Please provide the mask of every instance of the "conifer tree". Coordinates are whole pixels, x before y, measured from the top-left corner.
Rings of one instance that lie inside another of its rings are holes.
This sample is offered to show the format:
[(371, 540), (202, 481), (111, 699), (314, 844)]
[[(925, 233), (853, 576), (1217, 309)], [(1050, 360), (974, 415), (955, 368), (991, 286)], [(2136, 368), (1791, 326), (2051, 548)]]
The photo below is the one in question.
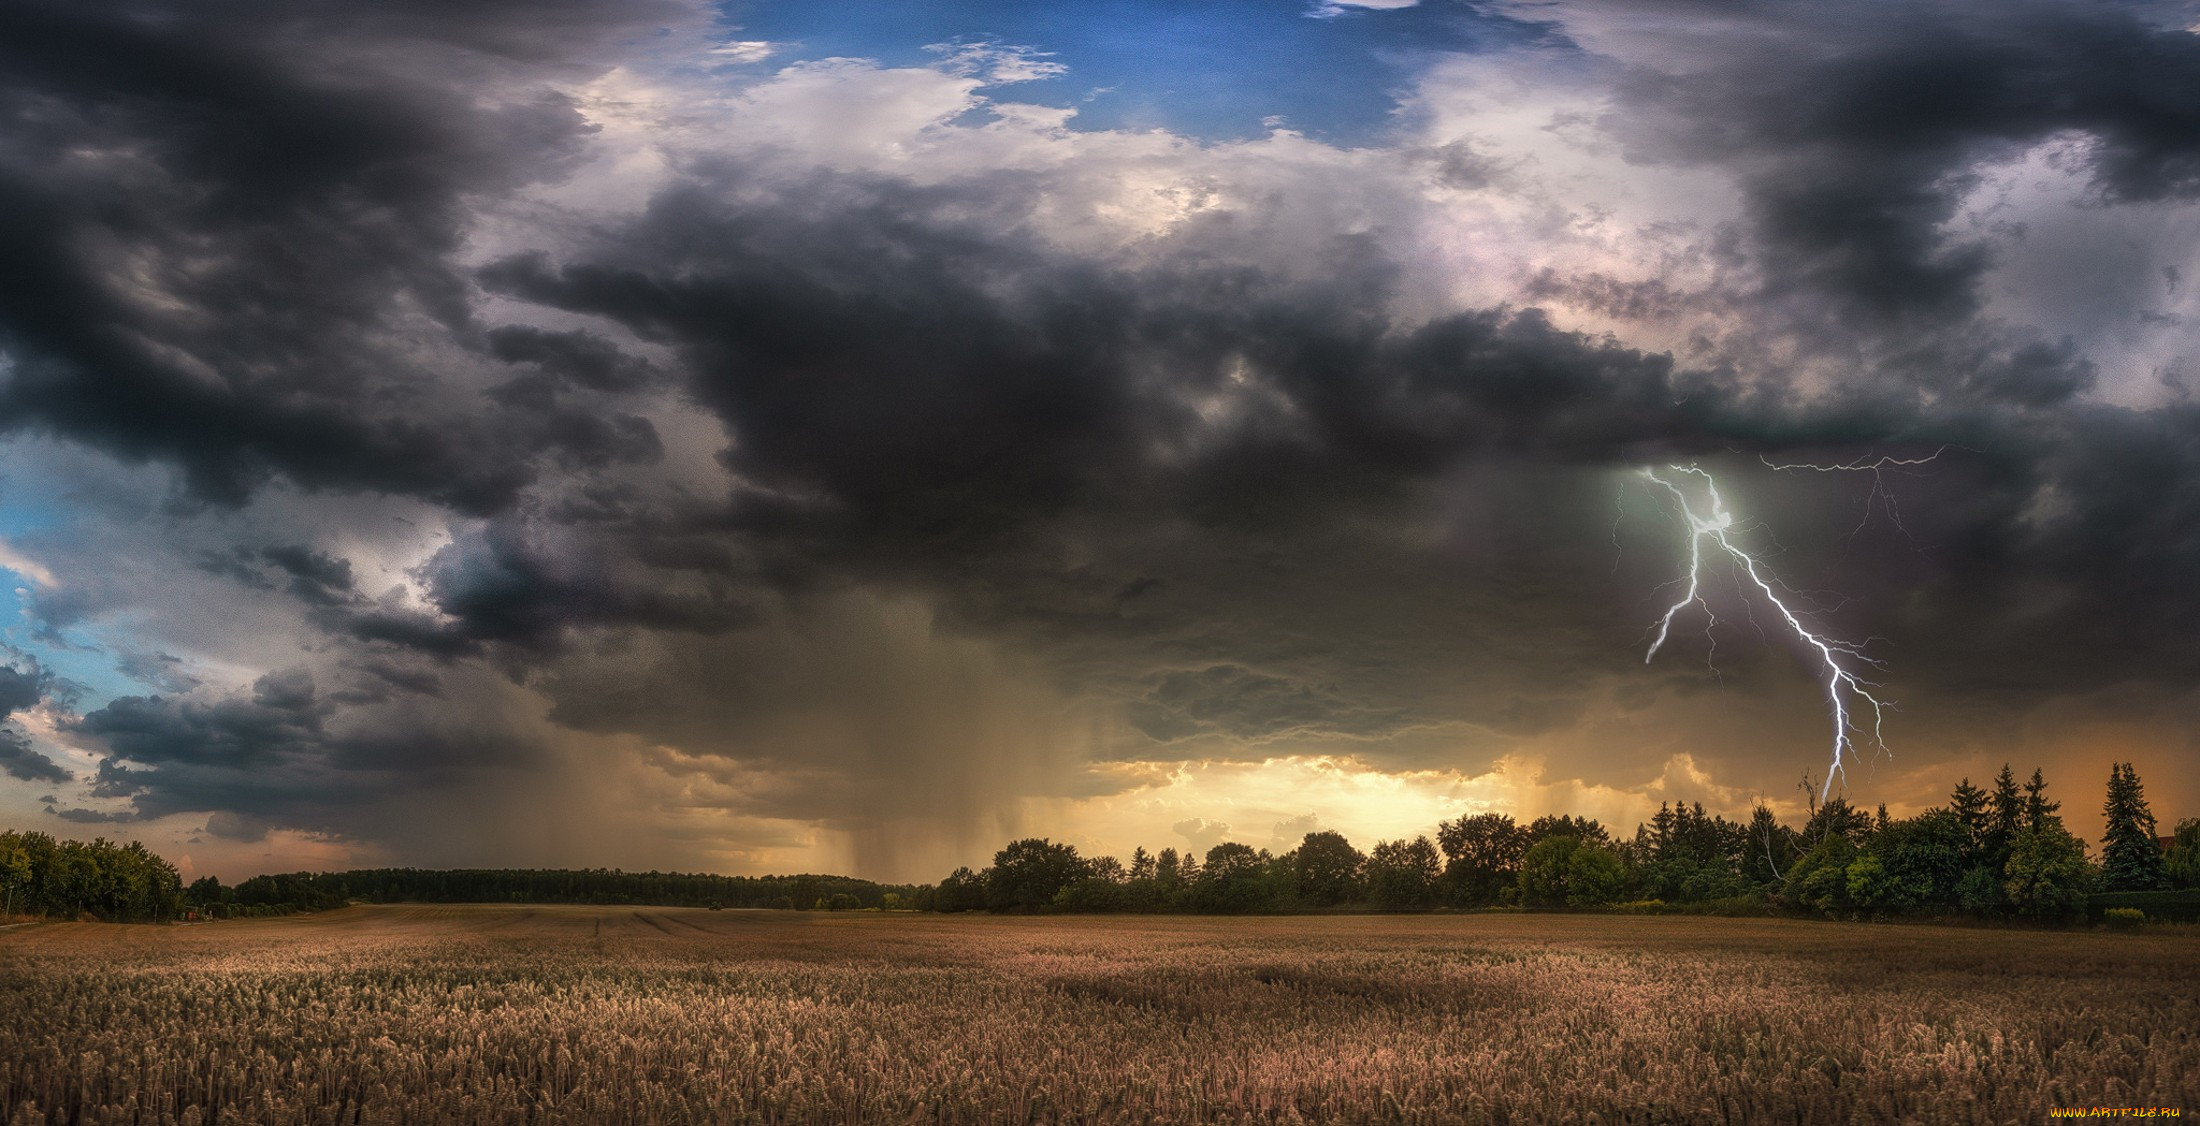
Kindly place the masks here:
[(2043, 797), (2046, 786), (2042, 771), (2036, 768), (2024, 788), (2024, 809), (2022, 821), (2022, 828), (2036, 830), (2051, 825), (2060, 826), (2061, 822), (2056, 813), (2061, 803), (2048, 801)]
[(2147, 804), (2135, 769), (2131, 763), (2112, 764), (2105, 807), (2106, 821), (2102, 862), (2102, 883), (2105, 890), (2157, 890), (2169, 887), (2163, 855), (2157, 841), (2157, 823)]
[(1963, 827), (1968, 842), (1964, 862), (1967, 867), (1978, 864), (1984, 852), (1990, 826), (1988, 794), (1975, 786), (1965, 777), (1952, 792), (1949, 807)]
[(2006, 762), (1996, 778), (1991, 800), (1991, 821), (1983, 860), (1998, 872), (2005, 868), (2011, 846), (2021, 826), (2023, 804), (2019, 789), (2010, 766)]

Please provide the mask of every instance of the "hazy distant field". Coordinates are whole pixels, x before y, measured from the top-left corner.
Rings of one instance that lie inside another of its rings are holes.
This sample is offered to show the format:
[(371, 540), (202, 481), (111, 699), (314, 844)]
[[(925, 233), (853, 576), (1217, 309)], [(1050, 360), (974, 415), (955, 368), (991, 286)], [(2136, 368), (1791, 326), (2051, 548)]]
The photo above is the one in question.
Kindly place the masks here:
[(2043, 1121), (2048, 1105), (2165, 1105), (2200, 1113), (2200, 943), (2191, 934), (2059, 934), (1750, 920), (1564, 916), (1039, 919), (601, 908), (400, 906), (191, 927), (51, 925), (0, 933), (0, 1088), (13, 1121), (242, 1121), (1457, 1121)]

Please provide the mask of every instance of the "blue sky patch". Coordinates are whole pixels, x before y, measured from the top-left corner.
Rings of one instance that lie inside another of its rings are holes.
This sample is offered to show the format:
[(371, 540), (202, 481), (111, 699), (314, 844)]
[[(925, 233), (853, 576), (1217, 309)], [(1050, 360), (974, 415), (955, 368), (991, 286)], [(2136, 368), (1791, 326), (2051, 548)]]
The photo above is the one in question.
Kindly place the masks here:
[(1104, 0), (1075, 4), (1034, 4), (1017, 0), (916, 0), (886, 5), (838, 0), (756, 0), (725, 5), (742, 38), (780, 44), (774, 63), (833, 57), (869, 58), (889, 66), (935, 65), (941, 56), (928, 45), (989, 40), (1044, 51), (1064, 72), (1016, 86), (1013, 100), (1077, 108), (1071, 127), (1087, 130), (1162, 128), (1207, 140), (1242, 139), (1266, 134), (1272, 121), (1333, 143), (1358, 144), (1384, 135), (1411, 74), (1436, 54), (1493, 50), (1537, 38), (1542, 28), (1485, 14), (1448, 0), (1395, 9), (1335, 8), (1318, 16), (1309, 0), (1221, 0), (1193, 5), (1163, 0)]

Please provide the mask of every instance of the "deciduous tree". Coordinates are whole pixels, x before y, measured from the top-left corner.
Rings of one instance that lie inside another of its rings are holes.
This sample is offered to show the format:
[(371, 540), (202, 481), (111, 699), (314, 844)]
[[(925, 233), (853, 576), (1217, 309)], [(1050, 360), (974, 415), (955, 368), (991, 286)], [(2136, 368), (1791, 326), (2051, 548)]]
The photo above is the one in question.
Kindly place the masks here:
[(1627, 873), (1618, 856), (1607, 848), (1571, 835), (1561, 834), (1549, 837), (1530, 849), (1521, 862), (1518, 880), (1522, 902), (1542, 906), (1595, 906), (1613, 902), (1624, 888)]
[(2200, 888), (2200, 819), (2187, 818), (2178, 823), (2171, 845), (2165, 856), (2165, 871), (2173, 886), (2180, 889)]
[(1360, 899), (1363, 893), (1363, 871), (1367, 858), (1341, 834), (1333, 830), (1306, 834), (1292, 856), (1293, 877), (1299, 897), (1307, 903), (1318, 906), (1332, 906)]
[(2021, 914), (2044, 919), (2071, 918), (2083, 913), (2091, 879), (2083, 843), (2065, 830), (2057, 820), (2021, 829), (2013, 840), (2005, 877), (2005, 891), (2013, 908)]
[(1071, 845), (1055, 843), (1045, 838), (1028, 838), (1010, 843), (996, 854), (987, 883), (987, 905), (996, 910), (1026, 910), (1051, 905), (1060, 891), (1089, 875), (1089, 868)]
[(1439, 823), (1437, 840), (1446, 859), (1443, 877), (1453, 902), (1465, 905), (1485, 905), (1498, 902), (1503, 891), (1515, 883), (1520, 860), (1527, 850), (1527, 836), (1508, 815), (1486, 812)]
[(1370, 854), (1366, 869), (1370, 900), (1378, 907), (1397, 909), (1432, 906), (1435, 902), (1440, 872), (1437, 847), (1424, 836), (1408, 841), (1379, 842)]

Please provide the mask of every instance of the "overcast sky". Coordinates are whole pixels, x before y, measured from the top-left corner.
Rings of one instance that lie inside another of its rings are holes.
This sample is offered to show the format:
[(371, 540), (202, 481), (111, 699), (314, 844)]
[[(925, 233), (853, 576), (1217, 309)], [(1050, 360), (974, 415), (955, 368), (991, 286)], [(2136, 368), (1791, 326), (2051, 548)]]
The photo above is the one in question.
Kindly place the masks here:
[(1641, 470), (1720, 490), (1739, 546), (1891, 710), (1833, 788), (1900, 812), (1939, 802), (1956, 779), (2043, 766), (2077, 828), (2093, 835), (2110, 760), (2133, 759), (2166, 825), (2200, 812), (2200, 412), (2189, 387), (2200, 346), (2200, 13), (2191, 4), (1780, 0), (1175, 0), (682, 3), (678, 0), (17, 0), (0, 7), (0, 559), (10, 593), (0, 666), (0, 825), (139, 838), (198, 874), (390, 863), (817, 870), (926, 881), (1028, 832), (1114, 853), (1341, 829), (1364, 847), (1469, 811), (1584, 812), (1626, 829), (1668, 799), (1800, 815), (1802, 779), (1829, 780), (1826, 667), (1737, 569), (1714, 559), (1653, 660), (1644, 656), (1689, 564), (1686, 515)]

